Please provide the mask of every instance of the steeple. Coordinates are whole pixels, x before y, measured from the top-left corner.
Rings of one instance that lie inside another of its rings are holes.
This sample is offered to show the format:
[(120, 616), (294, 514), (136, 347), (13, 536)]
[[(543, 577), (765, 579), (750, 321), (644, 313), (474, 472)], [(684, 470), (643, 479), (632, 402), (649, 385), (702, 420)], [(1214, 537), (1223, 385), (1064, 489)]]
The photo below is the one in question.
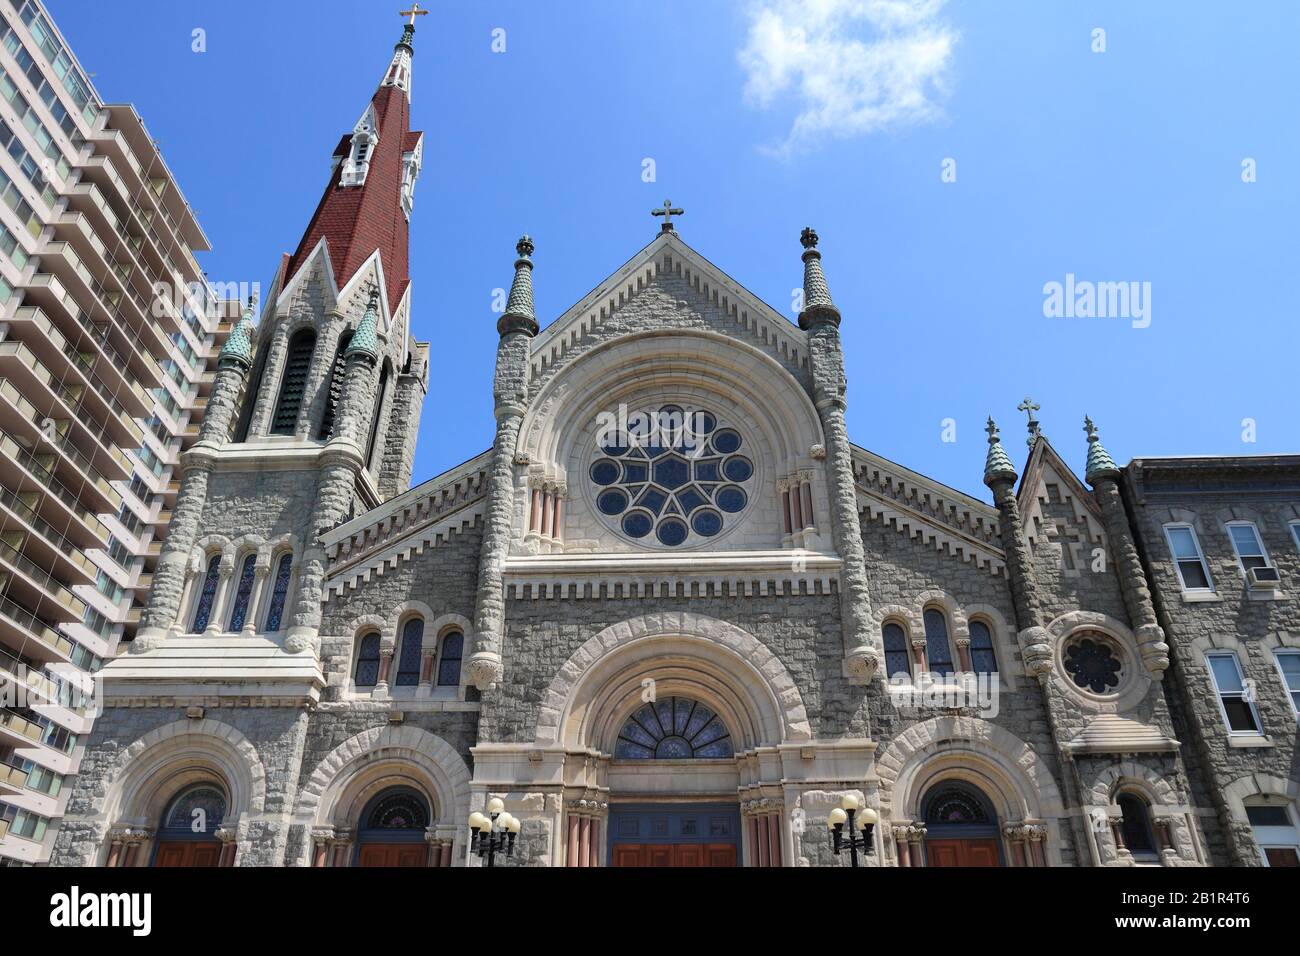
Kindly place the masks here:
[(987, 422), (986, 431), (989, 436), (988, 441), (989, 447), (986, 459), (983, 479), (985, 484), (991, 486), (999, 480), (1008, 480), (1013, 483), (1017, 477), (1013, 464), (1004, 449), (1000, 441), (998, 428), (990, 415)]
[(1095, 487), (1098, 480), (1105, 477), (1115, 478), (1119, 477), (1119, 470), (1100, 440), (1097, 429), (1090, 417), (1085, 416), (1084, 429), (1087, 435), (1088, 447), (1085, 476), (1088, 483)]
[(516, 244), (517, 258), (515, 262), (515, 273), (504, 314), (498, 321), (499, 334), (504, 335), (512, 331), (524, 331), (531, 337), (537, 334), (538, 330), (534, 307), (532, 278), (531, 274), (533, 266), (531, 256), (534, 251), (534, 245), (529, 235), (523, 235)]
[(406, 12), (413, 22), (406, 24), (381, 82), (352, 129), (340, 139), (332, 157), (331, 171), (321, 199), (284, 273), (285, 285), (297, 274), (320, 243), (324, 241), (336, 285), (342, 289), (377, 250), (383, 267), (383, 293), (390, 313), (397, 309), (409, 280), (409, 219), (413, 206), (415, 185), (422, 165), (423, 132), (410, 130), (411, 66), (415, 16), (427, 12), (418, 8)]
[(800, 239), (805, 251), (802, 255), (804, 266), (803, 290), (804, 298), (804, 307), (799, 316), (799, 326), (805, 330), (820, 322), (829, 322), (838, 327), (840, 320), (839, 310), (834, 306), (821, 265), (821, 253), (816, 249), (819, 239), (817, 233), (810, 227), (804, 227)]

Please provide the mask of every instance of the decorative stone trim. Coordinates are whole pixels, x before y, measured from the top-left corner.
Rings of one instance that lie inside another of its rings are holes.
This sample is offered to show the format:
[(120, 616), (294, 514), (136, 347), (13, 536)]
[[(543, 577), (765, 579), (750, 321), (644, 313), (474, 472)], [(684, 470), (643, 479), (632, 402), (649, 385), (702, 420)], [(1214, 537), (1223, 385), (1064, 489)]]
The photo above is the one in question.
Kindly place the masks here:
[(690, 612), (673, 612), (630, 619), (605, 629), (584, 643), (561, 667), (543, 695), (535, 739), (540, 746), (558, 742), (564, 712), (583, 676), (602, 659), (638, 641), (660, 637), (696, 638), (726, 648), (755, 670), (771, 692), (780, 712), (784, 742), (812, 740), (812, 734), (807, 713), (797, 686), (782, 662), (759, 640), (735, 625)]

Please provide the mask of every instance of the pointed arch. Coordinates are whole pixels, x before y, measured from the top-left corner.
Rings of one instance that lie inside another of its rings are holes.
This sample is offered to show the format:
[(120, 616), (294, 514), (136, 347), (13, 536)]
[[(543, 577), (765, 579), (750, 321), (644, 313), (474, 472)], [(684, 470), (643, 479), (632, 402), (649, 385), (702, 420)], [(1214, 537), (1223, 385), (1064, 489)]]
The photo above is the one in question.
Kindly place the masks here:
[(302, 328), (293, 334), (289, 341), (280, 388), (270, 430), (271, 434), (291, 435), (295, 433), (316, 343), (316, 332), (309, 328)]

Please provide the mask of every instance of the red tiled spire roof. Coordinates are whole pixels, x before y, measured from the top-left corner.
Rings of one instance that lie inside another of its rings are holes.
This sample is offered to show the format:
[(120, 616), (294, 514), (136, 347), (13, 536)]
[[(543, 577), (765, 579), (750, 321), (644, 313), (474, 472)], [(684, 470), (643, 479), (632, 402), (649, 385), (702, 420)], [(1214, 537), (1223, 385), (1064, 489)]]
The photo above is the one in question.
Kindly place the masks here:
[[(391, 65), (382, 84), (376, 91), (370, 104), (374, 111), (377, 142), (370, 153), (367, 173), (362, 185), (340, 185), (341, 172), (351, 150), (352, 134), (345, 134), (333, 154), (336, 159), (322, 197), (297, 248), (288, 261), (283, 278), (286, 285), (300, 269), (319, 241), (324, 238), (337, 285), (342, 288), (355, 274), (360, 267), (378, 248), (382, 262), (390, 313), (396, 309), (409, 282), (409, 225), (401, 203), (403, 155), (416, 149), (424, 133), (410, 130), (410, 100), (406, 90), (393, 83), (394, 73)], [(394, 65), (405, 54), (409, 72), (410, 41), (406, 32), (395, 48)]]

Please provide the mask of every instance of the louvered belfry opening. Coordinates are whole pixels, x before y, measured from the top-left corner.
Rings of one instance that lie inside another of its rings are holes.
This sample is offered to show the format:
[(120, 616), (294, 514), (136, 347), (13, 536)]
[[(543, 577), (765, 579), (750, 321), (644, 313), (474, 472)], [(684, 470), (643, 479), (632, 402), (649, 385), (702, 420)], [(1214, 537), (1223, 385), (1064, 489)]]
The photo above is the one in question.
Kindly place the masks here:
[(315, 345), (315, 333), (310, 330), (300, 330), (290, 340), (283, 378), (271, 430), (271, 434), (290, 435), (294, 434), (303, 399), (306, 381)]
[(347, 331), (340, 336), (329, 378), (327, 394), (327, 403), (318, 434), (318, 439), (328, 439), (332, 430), (338, 403), (344, 383), (346, 358), (345, 353), (352, 338), (352, 331)]

